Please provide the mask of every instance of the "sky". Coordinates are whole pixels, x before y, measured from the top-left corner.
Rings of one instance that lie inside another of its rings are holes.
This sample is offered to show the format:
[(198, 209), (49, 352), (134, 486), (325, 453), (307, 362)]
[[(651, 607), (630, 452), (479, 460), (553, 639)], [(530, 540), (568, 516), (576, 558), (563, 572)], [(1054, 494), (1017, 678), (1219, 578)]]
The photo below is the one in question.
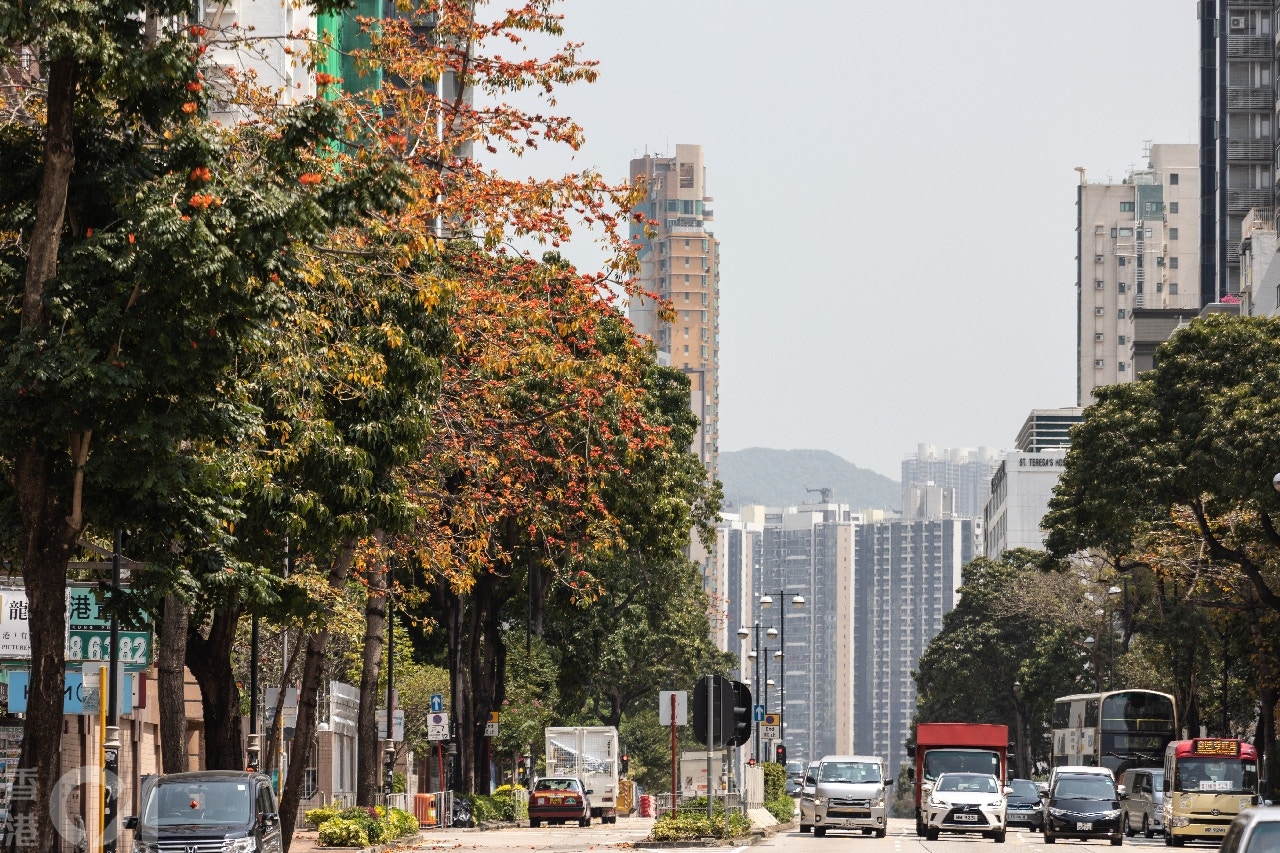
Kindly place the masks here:
[[(557, 110), (583, 125), (587, 142), (576, 154), (539, 153), (519, 165), (534, 176), (593, 167), (612, 180), (626, 180), (630, 159), (646, 152), (673, 156), (676, 143), (702, 144), (721, 253), (720, 448), (824, 449), (894, 479), (917, 444), (1008, 449), (1030, 410), (1076, 403), (1075, 167), (1084, 166), (1090, 181), (1118, 180), (1145, 164), (1144, 144), (1196, 142), (1197, 22), (1194, 0), (989, 0), (980, 4), (955, 0), (795, 0), (766, 3), (759, 0), (566, 0), (560, 6), (568, 39), (585, 43), (582, 54), (600, 61), (598, 82), (561, 90)], [(584, 268), (596, 264), (589, 250), (571, 247), (566, 253)]]

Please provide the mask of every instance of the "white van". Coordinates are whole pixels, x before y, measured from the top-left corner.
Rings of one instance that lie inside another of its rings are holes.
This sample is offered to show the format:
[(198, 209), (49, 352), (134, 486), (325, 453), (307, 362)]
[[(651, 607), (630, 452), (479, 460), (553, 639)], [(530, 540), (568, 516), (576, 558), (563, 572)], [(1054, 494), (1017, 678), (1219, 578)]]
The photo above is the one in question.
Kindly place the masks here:
[(1158, 768), (1131, 768), (1122, 773), (1123, 787), (1126, 793), (1122, 795), (1122, 827), (1126, 836), (1132, 837), (1139, 831), (1148, 839), (1163, 833), (1162, 810), (1164, 795), (1162, 788), (1164, 769)]

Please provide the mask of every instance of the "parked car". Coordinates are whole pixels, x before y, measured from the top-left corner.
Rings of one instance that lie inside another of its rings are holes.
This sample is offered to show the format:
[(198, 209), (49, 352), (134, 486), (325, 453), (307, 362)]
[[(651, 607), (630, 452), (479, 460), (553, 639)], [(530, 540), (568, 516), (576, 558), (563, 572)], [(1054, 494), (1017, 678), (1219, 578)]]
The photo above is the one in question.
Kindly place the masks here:
[(140, 795), (140, 815), (125, 817), (124, 827), (134, 830), (134, 851), (215, 849), (247, 853), (282, 853), (281, 825), (276, 798), (269, 777), (261, 773), (241, 771), (200, 771), (149, 777), (144, 782)]
[(1008, 784), (1012, 792), (1006, 796), (1006, 826), (1024, 826), (1035, 832), (1043, 826), (1043, 811), (1040, 790), (1033, 781), (1024, 779), (1014, 779)]
[(1045, 813), (1043, 832), (1045, 843), (1053, 843), (1059, 838), (1107, 838), (1114, 847), (1123, 843), (1119, 795), (1111, 775), (1094, 772), (1071, 772), (1073, 768), (1055, 768), (1050, 790), (1044, 795)]
[(797, 760), (792, 760), (787, 762), (785, 766), (787, 774), (786, 790), (786, 794), (790, 796), (798, 796), (802, 787), (803, 787), (805, 766), (804, 762)]
[(813, 828), (816, 806), (814, 801), (818, 769), (821, 761), (812, 761), (807, 765), (803, 782), (800, 793), (799, 809), (800, 813), (800, 832), (809, 833)]
[(936, 779), (928, 797), (922, 804), (925, 837), (931, 841), (937, 840), (941, 832), (968, 833), (979, 833), (1003, 844), (1006, 834), (1006, 796), (1012, 789), (1003, 787), (994, 775), (982, 773), (957, 772), (940, 774)]
[(1162, 786), (1165, 771), (1161, 768), (1132, 768), (1122, 773), (1122, 824), (1126, 836), (1132, 837), (1139, 831), (1148, 839), (1159, 833), (1163, 834), (1162, 809), (1164, 798)]
[(1264, 807), (1247, 809), (1239, 814), (1230, 824), (1218, 853), (1272, 853), (1280, 849), (1280, 807)]
[(585, 788), (580, 779), (567, 777), (544, 777), (535, 782), (530, 793), (528, 809), (530, 828), (539, 828), (544, 821), (550, 824), (563, 824), (569, 821), (575, 821), (582, 827), (591, 826), (591, 790)]

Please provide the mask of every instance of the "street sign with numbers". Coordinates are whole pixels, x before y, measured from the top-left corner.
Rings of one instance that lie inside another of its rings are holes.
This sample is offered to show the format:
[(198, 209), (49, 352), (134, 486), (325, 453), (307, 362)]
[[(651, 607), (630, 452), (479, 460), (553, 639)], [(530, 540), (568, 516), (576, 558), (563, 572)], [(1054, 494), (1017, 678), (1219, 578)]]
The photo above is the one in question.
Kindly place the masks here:
[(427, 730), (428, 741), (440, 741), (447, 740), (449, 736), (449, 727), (445, 725), (438, 726), (434, 725), (428, 725)]
[[(107, 661), (110, 657), (110, 630), (70, 629), (68, 633), (66, 648), (66, 661)], [(129, 671), (137, 671), (149, 668), (151, 661), (152, 636), (150, 632), (136, 631), (118, 631), (118, 661), (124, 664)]]

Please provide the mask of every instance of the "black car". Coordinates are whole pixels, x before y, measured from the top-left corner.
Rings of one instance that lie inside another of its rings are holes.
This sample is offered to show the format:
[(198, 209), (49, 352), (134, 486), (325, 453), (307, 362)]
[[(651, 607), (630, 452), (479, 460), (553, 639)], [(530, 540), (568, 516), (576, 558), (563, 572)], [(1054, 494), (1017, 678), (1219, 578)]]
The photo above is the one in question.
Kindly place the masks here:
[(269, 778), (261, 773), (230, 771), (202, 771), (151, 777), (145, 782), (141, 794), (141, 815), (125, 818), (125, 828), (135, 830), (133, 853), (160, 853), (164, 851), (195, 851), (216, 850), (225, 853), (282, 853), (283, 849), (277, 802)]
[(1013, 792), (1006, 797), (1006, 827), (1020, 826), (1029, 827), (1033, 832), (1042, 828), (1044, 820), (1039, 788), (1032, 781), (1024, 779), (1015, 779), (1008, 782)]
[(1095, 773), (1071, 773), (1058, 771), (1049, 791), (1044, 794), (1044, 823), (1042, 829), (1045, 843), (1053, 843), (1059, 838), (1085, 839), (1094, 838), (1108, 838), (1112, 847), (1123, 844), (1120, 803), (1114, 781), (1109, 776)]

